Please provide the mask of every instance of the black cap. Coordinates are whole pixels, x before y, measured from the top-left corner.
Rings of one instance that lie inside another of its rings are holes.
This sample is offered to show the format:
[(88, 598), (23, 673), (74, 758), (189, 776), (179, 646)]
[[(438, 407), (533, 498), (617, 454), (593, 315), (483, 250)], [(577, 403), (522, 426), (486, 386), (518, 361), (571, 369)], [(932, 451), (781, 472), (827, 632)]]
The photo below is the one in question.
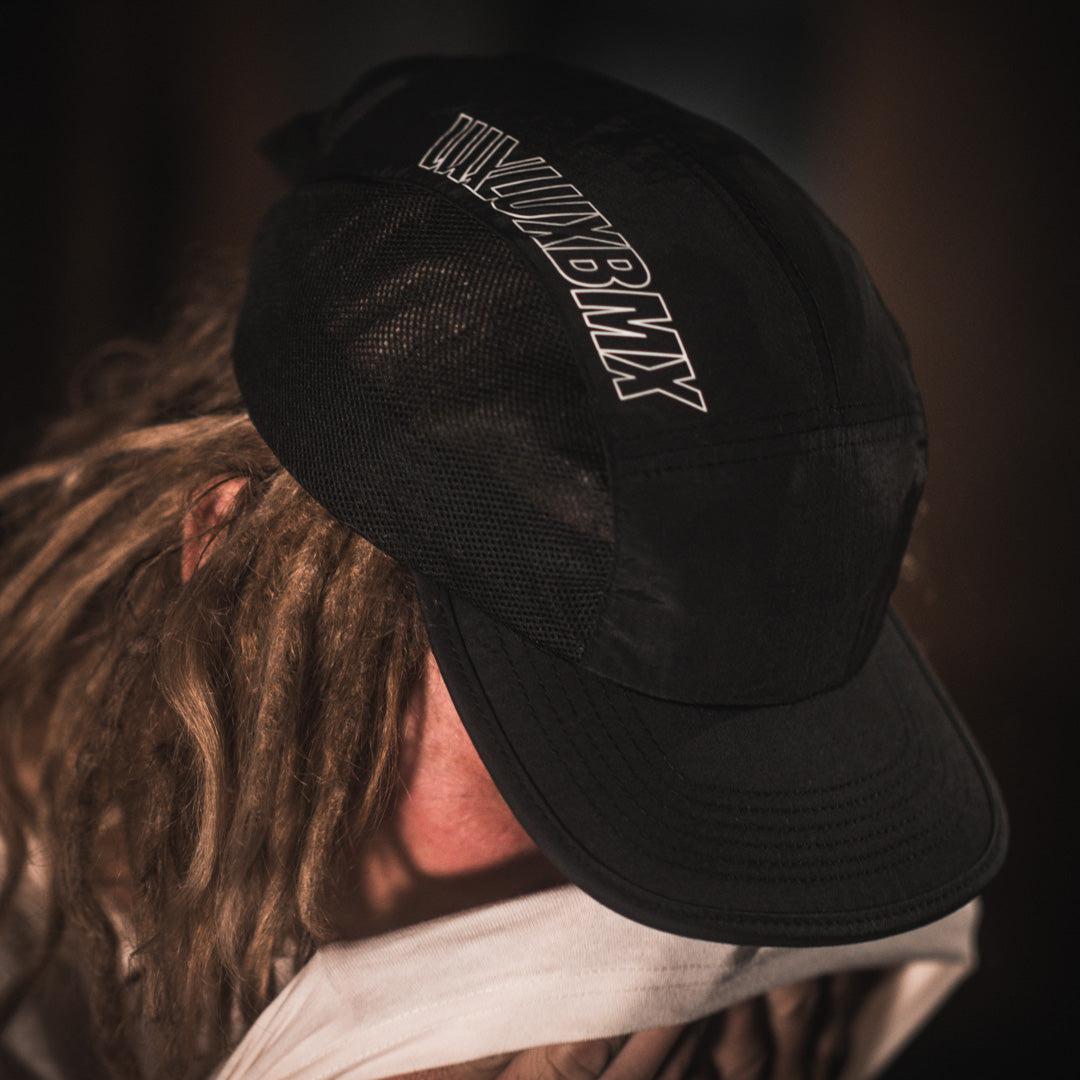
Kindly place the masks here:
[(795, 945), (853, 941), (900, 932), (947, 914), (980, 892), (1005, 857), (1007, 822), (996, 784), (954, 708), (888, 605), (926, 474), (925, 422), (904, 339), (851, 245), (801, 190), (750, 144), (721, 126), (606, 78), (529, 57), (407, 60), (370, 73), (334, 108), (296, 120), (267, 141), (295, 188), (270, 211), (257, 242), (235, 344), (236, 373), (254, 424), (283, 464), (331, 513), (414, 571), (435, 656), (465, 726), (504, 797), (541, 849), (589, 894), (627, 916), (671, 932), (737, 943)]

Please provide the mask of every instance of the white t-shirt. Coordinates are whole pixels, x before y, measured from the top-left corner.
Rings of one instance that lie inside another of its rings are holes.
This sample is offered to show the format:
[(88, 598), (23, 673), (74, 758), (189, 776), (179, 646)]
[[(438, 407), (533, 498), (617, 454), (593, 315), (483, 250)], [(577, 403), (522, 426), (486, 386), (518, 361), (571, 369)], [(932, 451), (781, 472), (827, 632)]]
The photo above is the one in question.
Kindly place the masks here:
[(565, 884), (356, 942), (341, 942), (322, 948), (265, 1009), (232, 1054), (213, 1074), (213, 1080), (368, 1080), (527, 1048), (623, 1034), (693, 1021), (770, 989), (814, 976), (853, 968), (887, 968), (891, 974), (872, 991), (856, 1020), (846, 1077), (872, 1077), (888, 1062), (975, 966), (979, 901), (916, 931), (855, 945), (808, 948), (749, 947), (706, 942), (654, 930), (616, 914), (573, 885)]
[[(259, 1016), (234, 1051), (212, 1074), (214, 1080), (371, 1080), (505, 1052), (689, 1023), (777, 986), (845, 969), (888, 969), (890, 975), (875, 986), (856, 1019), (845, 1080), (876, 1076), (976, 965), (979, 899), (947, 917), (912, 932), (854, 945), (813, 948), (760, 948), (704, 942), (654, 930), (615, 914), (569, 883), (513, 899), (489, 904), (360, 941), (335, 943), (320, 949)], [(0, 1037), (0, 1062), (43, 1080), (84, 1080), (93, 1072), (90, 1021), (76, 971), (58, 966), (50, 979), (36, 987)], [(0, 936), (0, 986), (40, 932), (43, 912), (41, 862), (34, 858)], [(282, 983), (288, 976), (288, 961), (278, 962)]]

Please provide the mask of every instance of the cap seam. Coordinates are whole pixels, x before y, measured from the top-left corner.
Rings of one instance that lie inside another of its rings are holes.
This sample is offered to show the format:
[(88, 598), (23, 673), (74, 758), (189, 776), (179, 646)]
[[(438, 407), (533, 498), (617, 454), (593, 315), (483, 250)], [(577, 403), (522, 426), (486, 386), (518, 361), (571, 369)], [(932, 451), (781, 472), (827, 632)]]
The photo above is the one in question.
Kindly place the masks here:
[[(910, 744), (911, 724), (905, 724), (905, 743), (899, 754), (888, 763), (861, 777), (840, 783), (815, 788), (814, 792), (820, 795), (844, 793), (856, 787), (882, 780), (895, 774), (901, 767)], [(627, 693), (634, 714), (638, 717), (638, 728), (649, 735), (658, 755), (679, 780), (686, 786), (716, 791), (683, 773), (671, 762), (644, 723), (640, 722), (641, 712), (635, 693)], [(796, 792), (783, 792), (727, 787), (725, 791), (731, 795), (741, 795), (753, 800), (770, 800), (794, 796)], [(836, 809), (872, 800), (870, 795), (814, 808), (818, 809)], [(605, 697), (614, 715), (615, 709), (611, 701), (608, 681), (601, 679)], [(747, 802), (742, 808), (750, 811), (756, 809)], [(786, 807), (776, 810), (775, 806), (770, 808), (778, 812), (787, 812)], [(631, 740), (637, 748), (638, 742), (631, 734)], [(798, 812), (803, 808), (788, 804)], [(689, 801), (699, 801), (694, 797)]]
[(655, 467), (644, 466), (640, 468), (624, 470), (627, 474), (636, 478), (644, 478), (680, 472), (702, 471), (721, 466), (759, 462), (788, 457), (847, 450), (848, 447), (874, 445), (889, 442), (899, 441), (910, 432), (902, 432), (898, 434), (857, 439), (843, 439), (836, 442), (814, 447), (794, 447), (768, 454), (722, 458), (711, 461), (702, 461)]
[[(923, 415), (918, 412), (908, 412), (836, 425), (825, 425), (791, 431), (783, 431), (762, 435), (716, 441), (703, 442), (690, 449), (721, 449), (752, 444), (762, 444), (802, 436), (807, 436), (833, 432), (840, 433), (898, 423), (903, 420), (918, 419)], [(677, 447), (651, 452), (619, 456), (622, 464), (653, 458), (688, 453), (687, 447)], [(917, 430), (921, 435), (920, 425), (908, 425), (896, 433), (899, 437)], [(851, 445), (848, 440), (841, 445)]]
[[(830, 874), (811, 877), (798, 876), (792, 877), (762, 877), (758, 874), (753, 880), (780, 883), (787, 885), (818, 885), (822, 882), (855, 880), (880, 871), (881, 867), (877, 866), (866, 870), (865, 874)], [(890, 863), (891, 867), (912, 861), (919, 856), (942, 846), (947, 836), (955, 827), (955, 822), (947, 828), (940, 839), (930, 845), (921, 847), (915, 852), (900, 860)], [(597, 815), (611, 827), (611, 822), (604, 814), (600, 814), (598, 808), (593, 804), (591, 796), (585, 790), (580, 783), (575, 784), (581, 793), (597, 812)], [(715, 876), (732, 880), (747, 879), (747, 874), (726, 874), (713, 872)], [(679, 862), (672, 860), (672, 864), (682, 869), (692, 868), (692, 864)], [(594, 856), (578, 843), (589, 859), (598, 865), (605, 865), (599, 863)], [(556, 756), (562, 757), (553, 741), (549, 737), (549, 744)], [(524, 701), (533, 708), (524, 687), (521, 687)], [(557, 715), (554, 705), (549, 699), (553, 715)], [(541, 723), (540, 727), (547, 739), (548, 736)], [(516, 673), (512, 661), (510, 661), (511, 669)], [(588, 763), (582, 758), (583, 763), (588, 770)], [(566, 826), (562, 826), (564, 833), (568, 833)], [(663, 856), (656, 856), (667, 863)], [(644, 888), (634, 885), (635, 890)], [(616, 873), (606, 867), (610, 873)]]
[[(785, 814), (793, 817), (808, 816), (854, 805), (878, 802), (886, 791), (890, 794), (899, 790), (899, 785), (894, 783), (874, 796), (865, 795), (841, 802), (802, 807), (741, 807), (737, 805), (683, 798), (687, 802), (698, 801), (705, 807), (721, 808), (729, 813), (760, 814), (763, 810), (767, 813)], [(896, 828), (877, 829), (856, 839), (848, 838), (827, 844), (800, 840), (776, 844), (779, 848), (804, 847), (834, 848), (896, 834), (899, 826), (907, 825), (926, 815), (913, 813), (898, 819), (893, 823)], [(706, 825), (725, 826), (722, 822), (693, 808), (672, 808), (691, 828)], [(883, 816), (884, 812), (880, 808), (875, 812), (829, 823), (832, 828), (859, 826)], [(611, 730), (599, 716), (599, 712), (589, 700), (610, 743), (628, 766), (631, 773), (645, 790), (646, 786), (626, 756), (622, 754), (611, 734)], [(923, 756), (918, 751), (914, 761), (905, 764), (903, 768), (887, 770), (891, 779), (900, 779), (914, 774)], [(758, 822), (739, 820), (739, 827), (763, 831), (767, 828), (778, 829), (776, 824), (768, 825)], [(782, 823), (784, 831), (803, 832), (821, 828), (821, 824), (794, 826), (786, 821)], [(726, 837), (723, 842), (730, 845), (749, 847), (751, 842)], [(905, 709), (905, 735), (910, 731), (909, 717)], [(915, 834), (908, 834), (908, 840), (922, 835), (928, 830), (924, 828)], [(844, 860), (822, 860), (831, 864), (843, 864)], [(880, 773), (871, 774), (864, 782), (868, 783)], [(755, 865), (780, 865), (772, 862)], [(674, 769), (676, 776), (682, 777), (678, 770)]]
[[(841, 395), (833, 351), (819, 307), (796, 261), (762, 212), (740, 185), (722, 181), (680, 140), (665, 133), (656, 133), (657, 140), (664, 143), (684, 161), (708, 187), (725, 195), (739, 210), (742, 216), (769, 251), (788, 284), (797, 301), (812, 338), (816, 329), (820, 339), (816, 344), (828, 363), (835, 403), (839, 405)], [(752, 152), (763, 157), (752, 145), (748, 144)]]
[[(846, 413), (858, 410), (892, 406), (893, 402), (885, 400), (849, 402), (842, 405), (822, 404), (803, 409), (788, 410), (765, 414), (739, 414), (737, 418), (741, 421), (759, 422), (816, 415), (824, 413)], [(619, 443), (637, 443), (656, 436), (653, 432), (636, 434), (619, 435)], [(678, 434), (699, 429), (699, 425), (683, 425), (664, 428), (664, 434)], [(915, 410), (910, 412), (896, 415), (909, 416), (924, 416), (923, 411)], [(716, 415), (726, 415), (721, 412)]]
[[(714, 877), (730, 881), (747, 880), (764, 883), (817, 885), (823, 882), (858, 880), (881, 871), (880, 860), (886, 854), (922, 838), (932, 826), (927, 826), (882, 848), (850, 859), (817, 859), (818, 864), (829, 866), (847, 866), (858, 861), (865, 864), (872, 857), (873, 863), (860, 870), (846, 873), (835, 872), (802, 876), (755, 873), (759, 868), (771, 868), (785, 865), (775, 860), (764, 862), (746, 860), (736, 864), (742, 868), (738, 873), (727, 873), (717, 870), (709, 871)], [(642, 813), (642, 819), (635, 822), (621, 805), (615, 809), (627, 828), (619, 829), (608, 815), (601, 814), (588, 790), (573, 774), (556, 741), (551, 738), (535, 710), (500, 636), (499, 641), (507, 663), (518, 681), (523, 699), (532, 713), (551, 750), (563, 763), (566, 774), (572, 777), (576, 787), (607, 827), (624, 839), (629, 835), (628, 829), (640, 828), (649, 815), (631, 794), (631, 799)], [(668, 842), (671, 848), (693, 858), (695, 862), (685, 862), (656, 851), (650, 852), (650, 858), (686, 870), (695, 868), (701, 856), (709, 850), (709, 842), (680, 832), (677, 840), (674, 836)], [(941, 847), (959, 824), (954, 818), (933, 843), (924, 845), (899, 862), (904, 862)], [(601, 783), (584, 755), (578, 757), (599, 790), (614, 794), (610, 784)], [(547, 692), (546, 686), (541, 681), (541, 688), (553, 716), (565, 731), (565, 726)], [(946, 761), (943, 772), (947, 775), (952, 769)]]

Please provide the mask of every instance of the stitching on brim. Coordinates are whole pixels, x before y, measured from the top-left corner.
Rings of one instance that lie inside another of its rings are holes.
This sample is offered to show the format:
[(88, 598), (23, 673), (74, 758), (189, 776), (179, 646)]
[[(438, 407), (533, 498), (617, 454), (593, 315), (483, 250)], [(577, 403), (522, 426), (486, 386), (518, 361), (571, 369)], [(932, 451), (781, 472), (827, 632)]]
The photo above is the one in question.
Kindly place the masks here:
[[(511, 658), (500, 641), (507, 663), (513, 671), (523, 698), (550, 748), (598, 818), (623, 842), (649, 828), (652, 818), (650, 812), (631, 795), (631, 799), (641, 814), (641, 819), (631, 818), (623, 805), (612, 804), (612, 808), (628, 829), (623, 834), (611, 819), (610, 814), (603, 813), (585, 786), (577, 780), (570, 763), (551, 737), (536, 710)], [(814, 865), (847, 865), (858, 860), (864, 865), (861, 870), (843, 874), (836, 873), (810, 876), (770, 875), (745, 873), (727, 874), (717, 869), (709, 869), (709, 876), (726, 880), (749, 880), (770, 883), (816, 884), (820, 882), (858, 880), (880, 871), (881, 867), (864, 855), (843, 860), (815, 859)], [(703, 854), (715, 856), (715, 846), (703, 841), (698, 843), (685, 833), (676, 838), (666, 836), (663, 841), (669, 849), (686, 852), (695, 861), (685, 862), (669, 857), (658, 850), (649, 852), (649, 858), (686, 870), (699, 870)], [(934, 827), (932, 823), (923, 828), (871, 853), (875, 859), (917, 841)], [(934, 842), (917, 849), (910, 858), (925, 854), (943, 845), (959, 824), (954, 818)], [(740, 862), (725, 855), (724, 863), (740, 865), (751, 871), (762, 866), (792, 865), (790, 860), (761, 860)], [(577, 757), (599, 791), (612, 791), (610, 785), (602, 781), (584, 754)], [(541, 688), (553, 717), (564, 733), (567, 729), (541, 681)], [(890, 860), (889, 866), (897, 866), (897, 860)], [(596, 744), (587, 733), (591, 745), (596, 749)]]
[(886, 904), (841, 915), (805, 912), (784, 914), (723, 910), (666, 897), (630, 880), (604, 863), (584, 847), (566, 827), (535, 785), (524, 766), (511, 752), (505, 732), (494, 713), (481, 698), (479, 689), (470, 676), (458, 642), (461, 637), (455, 615), (442, 603), (442, 621), (450, 619), (453, 625), (446, 628), (450, 655), (443, 661), (454, 664), (463, 689), (470, 699), (478, 715), (487, 715), (501, 735), (490, 742), (491, 751), (526, 782), (518, 794), (565, 839), (595, 873), (606, 879), (605, 890), (620, 891), (627, 906), (659, 916), (693, 920), (699, 927), (710, 926), (720, 933), (754, 934), (835, 930), (845, 937), (879, 932), (884, 921), (913, 923), (931, 909), (939, 909), (946, 897), (951, 904), (957, 895), (968, 891), (969, 884), (984, 875), (986, 866), (998, 859), (1001, 845), (1001, 828), (996, 814), (993, 828), (982, 853), (969, 869), (942, 885), (911, 900)]
[[(751, 814), (760, 813), (805, 816), (871, 803), (879, 805), (873, 812), (827, 822), (834, 829), (856, 826), (894, 815), (898, 805), (907, 801), (911, 792), (906, 792), (899, 800), (882, 806), (882, 798), (902, 791), (901, 783), (892, 783), (869, 794), (840, 802), (807, 806), (757, 806), (691, 798), (673, 787), (663, 792), (665, 796), (675, 795), (683, 803), (697, 803), (733, 814)], [(896, 833), (898, 829), (924, 815), (924, 811), (893, 819), (893, 826), (854, 838), (825, 842), (794, 840), (773, 845), (779, 847), (815, 847), (826, 848), (846, 845)], [(874, 778), (888, 774), (896, 781), (910, 775), (917, 769), (917, 758), (901, 770), (898, 766), (877, 771), (864, 778), (826, 789), (817, 789), (819, 793), (872, 782)], [(718, 832), (737, 827), (710, 818), (699, 811), (674, 809), (691, 821), (716, 824)], [(736, 825), (740, 832), (777, 832), (775, 823), (741, 820)], [(822, 824), (794, 824), (783, 822), (784, 833), (808, 833), (820, 830)], [(683, 776), (657, 744), (658, 753), (676, 777)], [(599, 721), (612, 744), (617, 746), (610, 729), (593, 703)], [(645, 789), (651, 785), (637, 769), (631, 770), (634, 778)], [(625, 728), (641, 760), (647, 760), (631, 731)], [(910, 745), (910, 726), (904, 718), (905, 748)], [(734, 795), (738, 789), (715, 788)], [(778, 798), (795, 793), (774, 792)], [(750, 846), (751, 841), (727, 841)]]
[[(745, 797), (747, 802), (737, 807), (691, 796), (685, 796), (688, 801), (721, 806), (738, 810), (755, 810), (750, 801), (762, 800), (767, 803), (783, 798), (795, 798), (800, 793), (724, 786), (720, 788), (689, 777), (677, 768), (642, 717), (638, 696), (631, 692), (623, 691), (637, 722), (637, 729), (645, 733), (653, 748), (667, 766), (684, 785), (703, 790), (714, 791), (719, 790), (728, 795)], [(906, 710), (902, 710), (904, 722), (903, 729), (904, 740), (900, 750), (888, 763), (861, 777), (840, 783), (817, 787), (807, 794), (807, 798), (829, 794), (838, 794), (859, 786), (863, 786), (897, 773), (911, 745), (911, 731), (910, 716)], [(597, 678), (611, 714), (622, 719), (622, 713), (612, 699), (611, 683), (601, 678)], [(836, 809), (865, 802), (867, 798), (863, 797), (816, 808), (823, 809)], [(781, 806), (772, 806), (778, 812), (799, 812), (802, 808), (794, 802)], [(640, 743), (627, 729), (635, 748), (640, 750)], [(708, 711), (699, 706), (686, 706), (700, 712)], [(586, 684), (581, 680), (583, 691)]]

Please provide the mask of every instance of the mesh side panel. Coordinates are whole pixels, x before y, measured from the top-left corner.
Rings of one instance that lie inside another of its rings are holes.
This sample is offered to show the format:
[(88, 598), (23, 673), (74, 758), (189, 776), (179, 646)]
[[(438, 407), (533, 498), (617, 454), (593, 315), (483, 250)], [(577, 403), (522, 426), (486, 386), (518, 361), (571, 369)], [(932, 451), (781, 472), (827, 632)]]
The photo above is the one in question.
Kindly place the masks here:
[(587, 405), (588, 390), (575, 362), (558, 314), (523, 259), (504, 239), (438, 195), (390, 184), (329, 182), (300, 188), (273, 209), (259, 238), (236, 341), (236, 374), (255, 425), (285, 466), (332, 514), (391, 554), (562, 657), (580, 655), (607, 582), (612, 556), (612, 509), (602, 447)]

